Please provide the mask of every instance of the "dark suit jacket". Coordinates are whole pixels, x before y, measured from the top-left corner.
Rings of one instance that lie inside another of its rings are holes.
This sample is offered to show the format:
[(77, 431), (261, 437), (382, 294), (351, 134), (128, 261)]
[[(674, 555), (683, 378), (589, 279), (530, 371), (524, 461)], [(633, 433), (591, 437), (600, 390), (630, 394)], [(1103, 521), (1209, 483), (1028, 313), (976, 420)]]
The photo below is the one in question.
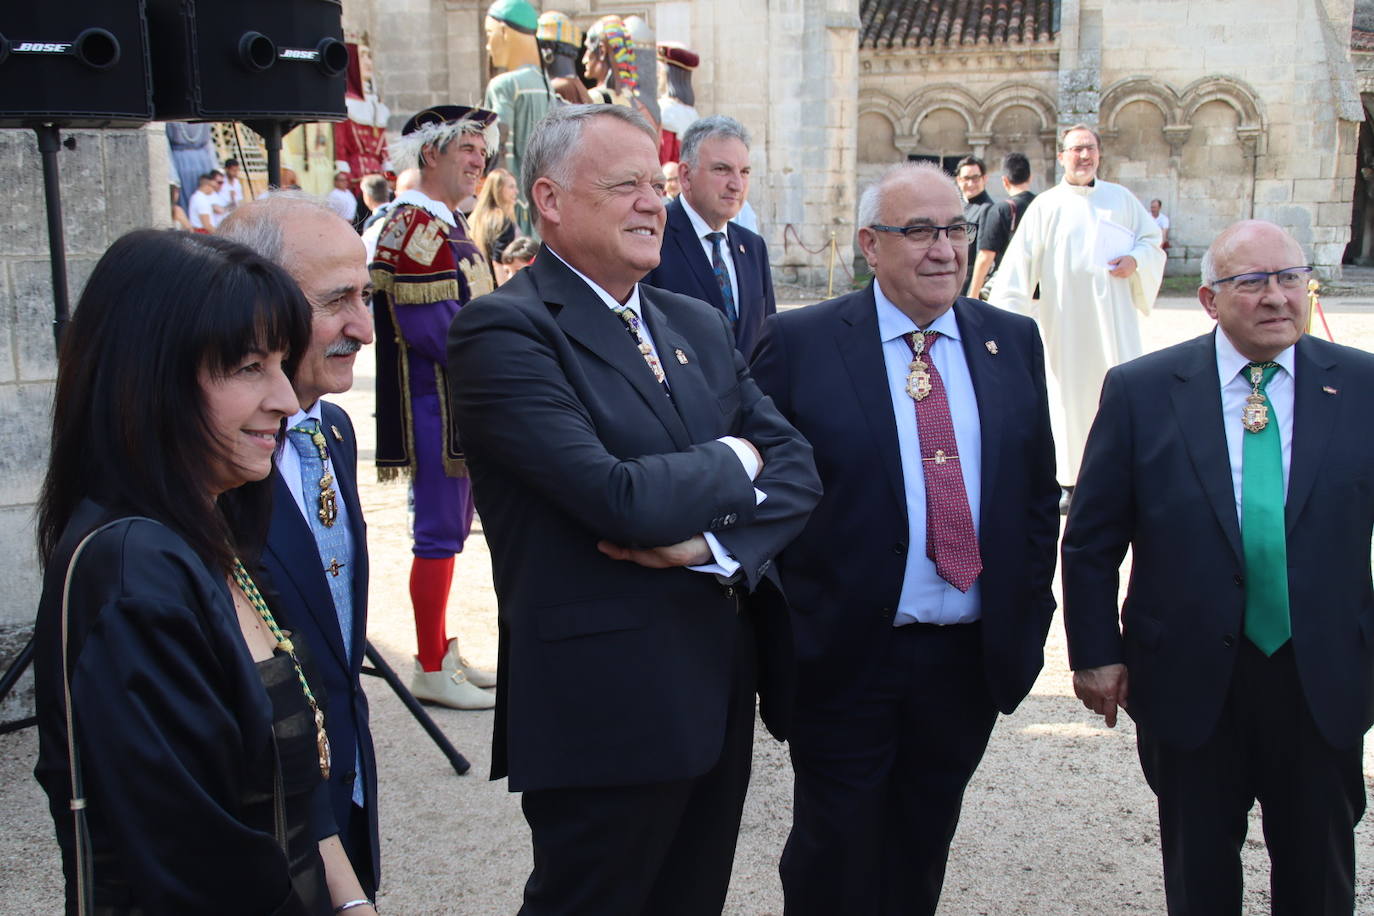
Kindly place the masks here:
[[(667, 205), (666, 228), (660, 263), (644, 280), (646, 284), (706, 301), (724, 313), (724, 301), (712, 268), (680, 199), (675, 199)], [(777, 311), (766, 244), (759, 235), (730, 221), (726, 229), (726, 241), (736, 269), (738, 290), (737, 305), (739, 318), (735, 328), (735, 343), (747, 360), (756, 346), (765, 319)]]
[[(376, 804), (377, 784), (374, 752), (370, 734), (367, 698), (359, 681), (365, 643), (369, 573), (365, 523), (357, 494), (357, 450), (355, 433), (348, 415), (336, 405), (322, 401), (321, 427), (328, 441), (332, 469), (340, 496), (346, 507), (354, 544), (352, 571), (354, 606), (353, 631), (347, 635), (353, 660), (348, 662), (337, 615), (311, 530), (279, 472), (273, 468), (274, 501), (272, 522), (261, 562), (276, 596), (272, 609), (281, 626), (307, 639), (327, 696), (326, 723), (334, 763), (329, 782), (331, 806), (338, 824), (347, 823), (358, 748), (361, 752), (373, 874), (379, 878), (379, 849)], [(341, 442), (332, 434), (335, 427), (343, 437)]]
[[(1209, 334), (1113, 368), (1106, 376), (1100, 409), (1089, 436), (1063, 545), (1065, 617), (1072, 668), (1080, 669), (1124, 662), (1128, 667), (1130, 715), (1160, 739), (1187, 750), (1211, 736), (1224, 703), (1242, 633), (1245, 572), (1224, 425), (1240, 418), (1223, 418), (1213, 335)], [(1374, 721), (1374, 594), (1371, 590), (1370, 552), (1374, 505), (1369, 428), (1374, 416), (1374, 356), (1305, 335), (1296, 347), (1293, 443), (1285, 515), (1293, 651), (1307, 704), (1324, 738), (1335, 747), (1353, 746)], [(1118, 569), (1128, 544), (1134, 556), (1130, 584), (1118, 627)]]
[[(780, 314), (768, 322), (752, 367), (759, 385), (812, 444), (825, 493), (801, 536), (781, 554), (778, 562), (791, 610), (798, 661), (799, 701), (829, 699), (862, 686), (877, 663), (890, 632), (904, 577), (909, 531), (897, 431), (879, 336), (874, 295), (871, 287), (820, 304)], [(1058, 496), (1045, 386), (1042, 345), (1032, 320), (962, 297), (954, 305), (979, 408), (982, 452), (980, 550), (985, 568), (981, 576), (982, 634), (987, 682), (997, 707), (1010, 713), (1029, 690), (1043, 663), (1043, 645), (1055, 605), (1051, 592), (1058, 528)]]
[[(533, 264), (495, 292), (467, 305), (451, 326), (448, 348), (453, 401), (492, 558), (500, 621), (498, 706), (493, 739), (493, 779), (508, 774), (512, 791), (561, 787), (629, 785), (695, 777), (713, 767), (721, 752), (735, 651), (738, 600), (713, 576), (685, 569), (654, 570), (607, 558), (595, 547), (601, 538), (624, 545), (668, 545), (710, 530), (742, 564), (742, 586), (753, 591), (772, 575), (771, 559), (800, 529), (819, 492), (809, 447), (761, 395), (733, 346), (723, 316), (696, 299), (640, 286), (640, 302), (674, 396), (671, 401), (654, 379), (621, 321), (572, 271), (544, 247)], [(730, 448), (714, 439), (740, 435), (758, 446), (765, 464), (753, 487)], [(754, 486), (768, 495), (756, 506)]]

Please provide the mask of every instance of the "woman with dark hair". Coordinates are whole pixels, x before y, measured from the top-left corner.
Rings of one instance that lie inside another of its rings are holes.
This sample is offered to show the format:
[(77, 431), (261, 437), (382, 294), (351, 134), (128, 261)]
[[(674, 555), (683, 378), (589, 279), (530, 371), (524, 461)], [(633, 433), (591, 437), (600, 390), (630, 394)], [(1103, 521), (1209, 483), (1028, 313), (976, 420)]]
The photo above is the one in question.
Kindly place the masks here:
[(68, 912), (111, 914), (372, 914), (336, 837), (323, 782), (330, 761), (320, 711), (326, 699), (311, 692), (309, 663), (276, 623), (253, 578), (272, 500), (269, 477), (282, 421), (298, 407), (289, 378), (310, 336), (310, 308), (289, 276), (248, 249), (218, 237), (144, 230), (120, 237), (98, 262), (63, 337), (55, 398), (50, 462), (39, 505), (37, 538), (45, 576), (34, 641), (40, 757), (34, 773), (47, 793), (63, 858)]
[(487, 175), (477, 197), (477, 202), (469, 219), (472, 240), (480, 247), (493, 267), (500, 262), (502, 251), (515, 239), (517, 232), (515, 207), (518, 194), (516, 180), (512, 173), (502, 168), (493, 168)]

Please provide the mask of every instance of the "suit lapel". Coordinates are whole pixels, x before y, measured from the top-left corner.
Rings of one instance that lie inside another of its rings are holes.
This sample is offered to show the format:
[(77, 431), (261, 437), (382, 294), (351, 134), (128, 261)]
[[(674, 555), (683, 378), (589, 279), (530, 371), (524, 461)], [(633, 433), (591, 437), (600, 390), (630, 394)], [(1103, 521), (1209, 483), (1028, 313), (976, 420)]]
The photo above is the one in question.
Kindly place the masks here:
[(905, 515), (906, 500), (895, 418), (878, 327), (874, 295), (871, 283), (868, 288), (853, 297), (841, 312), (841, 323), (837, 328), (836, 343), (856, 394), (856, 398), (874, 441), (874, 452), (880, 459), (892, 490), (892, 496)]
[(1334, 359), (1324, 353), (1317, 352), (1319, 342), (1305, 335), (1299, 341), (1295, 350), (1294, 409), (1289, 481), (1286, 503), (1286, 529), (1290, 534), (1310, 494), (1336, 424), (1336, 417), (1339, 407), (1339, 372)]
[[(617, 370), (645, 402), (668, 431), (677, 447), (686, 448), (691, 444), (681, 419), (649, 369), (622, 320), (605, 305), (597, 294), (553, 254), (543, 248), (531, 269), (540, 295), (546, 303), (562, 306), (557, 310), (556, 320), (562, 330), (598, 358)], [(641, 304), (645, 301), (641, 290)]]
[(986, 347), (983, 316), (978, 308), (958, 298), (954, 306), (956, 320), (960, 330), (962, 347), (974, 390), (979, 414), (981, 465), (980, 471), (981, 505), (992, 506), (991, 486), (996, 481), (1003, 426), (1001, 409), (1003, 401), (996, 393), (1006, 390), (1003, 379), (1002, 362)]
[(668, 209), (668, 223), (673, 241), (679, 248), (683, 262), (690, 270), (705, 299), (720, 310), (724, 311), (724, 301), (712, 267), (692, 226), (691, 221), (680, 201), (675, 201)]
[[(640, 286), (640, 306), (659, 354), (673, 397), (671, 402), (684, 425), (689, 442), (707, 441), (719, 435), (721, 415), (717, 402), (700, 370), (701, 364), (690, 343), (670, 325), (665, 314), (646, 294), (648, 288)], [(688, 360), (685, 364), (678, 359), (678, 352)]]
[(1182, 437), (1200, 484), (1237, 558), (1243, 558), (1229, 455), (1223, 423), (1220, 387), (1216, 366), (1214, 338), (1209, 334), (1192, 342), (1174, 371), (1178, 381), (1171, 390), (1172, 404)]
[(341, 666), (348, 666), (338, 620), (314, 537), (280, 471), (274, 467), (272, 474), (273, 480), (274, 504), (267, 548), (277, 555), (284, 577), (291, 581), (276, 583), (278, 590), (294, 587)]

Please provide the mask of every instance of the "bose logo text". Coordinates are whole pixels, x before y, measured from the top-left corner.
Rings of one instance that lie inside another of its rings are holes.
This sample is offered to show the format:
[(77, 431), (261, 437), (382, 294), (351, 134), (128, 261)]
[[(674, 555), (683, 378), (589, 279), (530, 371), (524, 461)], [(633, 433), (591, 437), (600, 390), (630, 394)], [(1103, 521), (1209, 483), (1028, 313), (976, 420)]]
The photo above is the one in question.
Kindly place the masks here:
[(294, 49), (284, 48), (279, 50), (279, 57), (288, 60), (315, 61), (320, 57), (318, 51), (310, 49)]
[(20, 42), (10, 49), (16, 53), (47, 53), (64, 54), (70, 51), (73, 43), (61, 42)]

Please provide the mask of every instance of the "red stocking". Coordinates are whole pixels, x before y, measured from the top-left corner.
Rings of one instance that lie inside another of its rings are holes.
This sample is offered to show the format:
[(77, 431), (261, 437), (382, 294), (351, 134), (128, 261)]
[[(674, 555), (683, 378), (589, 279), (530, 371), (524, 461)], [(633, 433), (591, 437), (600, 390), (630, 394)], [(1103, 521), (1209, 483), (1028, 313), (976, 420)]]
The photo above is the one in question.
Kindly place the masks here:
[(454, 556), (440, 559), (414, 557), (410, 578), (410, 588), (417, 636), (418, 656), (422, 669), (427, 672), (439, 671), (447, 648), (446, 621), (446, 610), (454, 567)]

